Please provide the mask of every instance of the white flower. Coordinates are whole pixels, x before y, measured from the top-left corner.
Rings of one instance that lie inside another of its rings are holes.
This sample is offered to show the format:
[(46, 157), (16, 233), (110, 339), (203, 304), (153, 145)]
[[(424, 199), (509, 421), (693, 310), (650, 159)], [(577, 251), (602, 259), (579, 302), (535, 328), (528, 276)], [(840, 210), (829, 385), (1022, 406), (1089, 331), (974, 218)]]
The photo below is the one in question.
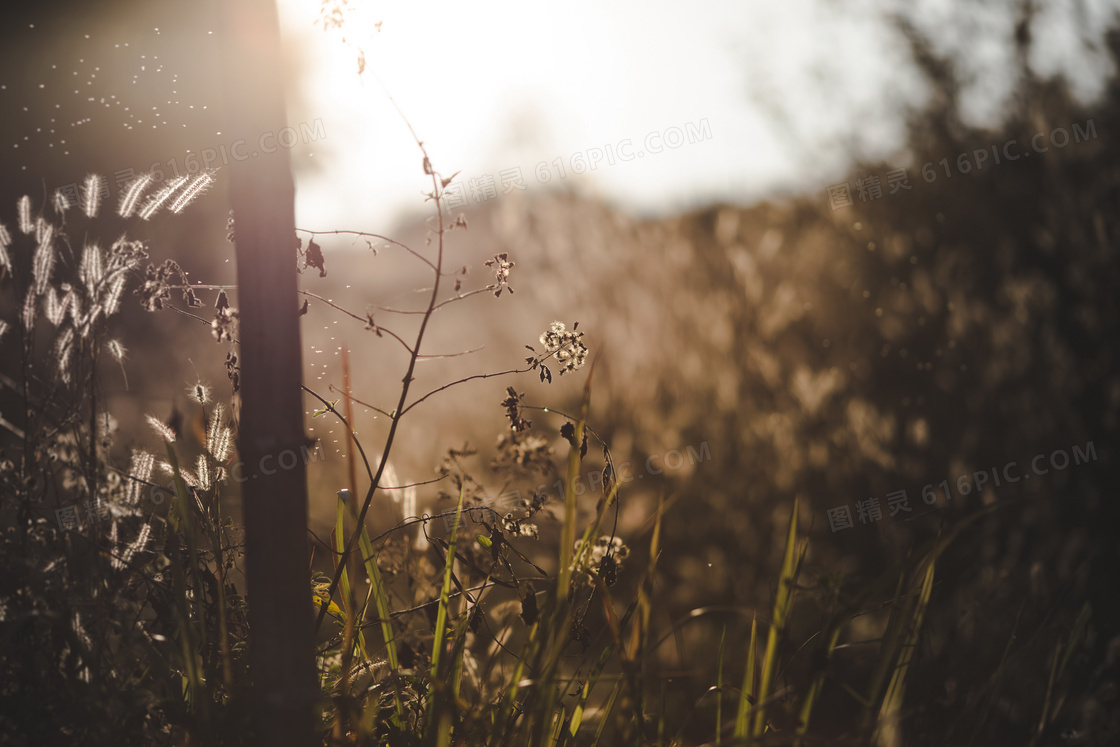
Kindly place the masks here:
[(584, 365), (588, 351), (587, 347), (581, 340), (583, 333), (575, 330), (568, 331), (564, 323), (559, 321), (554, 321), (548, 330), (539, 337), (540, 343), (546, 347), (548, 353), (553, 354), (561, 367), (559, 371), (561, 375), (578, 369)]

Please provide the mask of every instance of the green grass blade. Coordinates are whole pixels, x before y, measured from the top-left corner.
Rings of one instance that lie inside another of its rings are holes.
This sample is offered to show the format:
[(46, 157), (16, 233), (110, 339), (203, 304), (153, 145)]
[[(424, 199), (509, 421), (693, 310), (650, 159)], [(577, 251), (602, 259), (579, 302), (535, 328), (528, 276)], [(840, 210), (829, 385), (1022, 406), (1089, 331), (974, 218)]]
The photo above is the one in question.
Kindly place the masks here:
[(876, 735), (876, 743), (882, 747), (900, 747), (902, 743), (899, 720), (904, 698), (906, 678), (910, 662), (917, 644), (932, 589), (935, 572), (935, 561), (931, 556), (926, 563), (924, 571), (921, 575), (920, 587), (916, 588), (917, 584), (911, 584), (908, 621), (902, 646), (879, 713)]
[(464, 489), (461, 487), (456, 510), (455, 520), (450, 539), (444, 569), (444, 578), (441, 587), (431, 661), (431, 675), (434, 680), (438, 680), (440, 676), (440, 667), (442, 651), (445, 645), (449, 599), (452, 582), (452, 569), (464, 495)]
[[(208, 711), (208, 698), (203, 680), (200, 650), (205, 648), (205, 613), (203, 605), (202, 583), (199, 577), (198, 555), (191, 518), (191, 495), (182, 476), (175, 449), (169, 441), (165, 446), (172, 469), (176, 491), (169, 515), (170, 528), (174, 535), (171, 539), (173, 582), (176, 594), (176, 604), (180, 617), (178, 634), (183, 658), (184, 676), (184, 696), (194, 710), (205, 718)], [(190, 607), (179, 544), (180, 536), (188, 551), (189, 564), (194, 583), (194, 604), (201, 642), (196, 642), (195, 631), (190, 618)]]
[[(381, 630), (386, 646), (386, 654), (391, 671), (395, 673), (399, 670), (398, 653), (392, 624), (387, 592), (382, 580), (367, 528), (363, 524), (359, 536), (359, 549), (362, 555), (364, 567), (371, 586), (370, 593), (374, 599), (378, 614)], [(351, 502), (350, 507), (352, 515), (357, 520), (357, 505)], [(364, 618), (364, 614), (359, 612), (359, 625)]]
[(736, 740), (749, 740), (749, 714), (753, 702), (757, 702), (754, 689), (756, 661), (757, 618), (755, 615), (752, 620), (746, 667), (740, 693), (739, 703), (734, 736)]
[(795, 499), (791, 514), (784, 554), (765, 651), (761, 666), (759, 690), (754, 721), (753, 736), (762, 735), (766, 724), (764, 703), (769, 695), (773, 678), (777, 665), (779, 639), (784, 629), (793, 600), (796, 577), (796, 569), (800, 564), (795, 562), (795, 552), (799, 505), (799, 499)]
[[(345, 613), (346, 630), (355, 629), (362, 661), (368, 661), (369, 657), (364, 635), (360, 626), (361, 622), (356, 613), (356, 597), (353, 595), (347, 570), (343, 568), (339, 586), (342, 596)], [(340, 496), (337, 503), (336, 520), (334, 535), (334, 554), (333, 559), (336, 570), (340, 559), (340, 548), (345, 547), (345, 529), (344, 522), (345, 500)], [(345, 650), (351, 650), (352, 642), (347, 638), (344, 642)]]
[(592, 745), (594, 747), (598, 744), (613, 712), (614, 707), (622, 690), (623, 684), (622, 679), (619, 679), (606, 704), (601, 712), (599, 722)]
[[(797, 747), (801, 744), (802, 738), (807, 732), (812, 711), (823, 685), (827, 671), (823, 669), (817, 673), (803, 701), (799, 716), (797, 730), (797, 737), (794, 744)], [(826, 661), (830, 659), (837, 643), (841, 629), (839, 625), (835, 625), (832, 630), (827, 640), (825, 657)]]
[(717, 658), (716, 687), (717, 691), (716, 714), (715, 743), (718, 747), (721, 743), (722, 710), (723, 692), (723, 663), (726, 632), (726, 623), (722, 630), (720, 643)]

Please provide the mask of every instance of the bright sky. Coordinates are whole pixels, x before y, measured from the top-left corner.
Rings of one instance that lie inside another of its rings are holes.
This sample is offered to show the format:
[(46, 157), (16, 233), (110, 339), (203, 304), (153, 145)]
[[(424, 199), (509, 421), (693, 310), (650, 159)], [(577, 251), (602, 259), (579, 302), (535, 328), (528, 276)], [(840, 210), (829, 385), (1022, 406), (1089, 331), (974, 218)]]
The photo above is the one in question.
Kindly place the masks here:
[[(581, 0), (552, 4), (494, 0), (484, 3), (355, 0), (343, 31), (325, 32), (315, 24), (321, 0), (279, 0), (289, 51), (300, 57), (298, 89), (289, 114), (294, 132), (316, 136), (291, 149), (298, 176), (298, 214), (301, 227), (389, 230), (402, 211), (421, 212), (430, 184), (421, 173), (419, 152), (378, 81), (383, 81), (428, 147), (436, 167), (447, 176), (458, 170), (463, 199), (475, 203), (513, 188), (518, 174), (527, 191), (575, 187), (639, 214), (669, 213), (717, 201), (745, 204), (782, 192), (818, 192), (846, 178), (852, 154), (911, 168), (901, 150), (905, 109), (924, 97), (898, 33), (885, 27), (887, 9), (902, 7), (973, 80), (962, 101), (966, 120), (994, 125), (1007, 94), (1016, 2), (975, 4), (965, 0), (781, 0), (711, 0), (684, 9), (666, 0)], [(22, 32), (28, 63), (0, 70), (0, 106), (11, 115), (0, 135), (6, 165), (25, 173), (48, 163), (72, 182), (94, 167), (114, 174), (126, 167), (173, 170), (186, 166), (187, 152), (216, 154), (231, 144), (216, 126), (197, 127), (198, 114), (220, 100), (220, 86), (204, 86), (165, 59), (166, 44), (189, 45), (208, 60), (218, 55), (216, 34), (205, 21), (189, 29), (160, 28), (141, 17), (30, 24)], [(1063, 71), (1073, 90), (1088, 99), (1100, 93), (1109, 58), (1082, 42), (1101, 44), (1119, 0), (1042, 3), (1034, 24), (1033, 66), (1043, 76)], [(140, 133), (166, 128), (184, 148), (146, 152)], [(101, 164), (76, 163), (71, 144), (90, 145), (110, 159)], [(357, 76), (358, 47), (366, 53), (366, 75)], [(65, 98), (79, 103), (56, 121)]]
[[(541, 4), (504, 0), (480, 5), (445, 1), (373, 4), (369, 13), (351, 15), (343, 33), (348, 43), (365, 49), (367, 75), (357, 77), (356, 49), (342, 45), (339, 34), (313, 28), (318, 3), (286, 0), (281, 4), (286, 32), (294, 35), (308, 64), (303, 110), (290, 116), (304, 120), (321, 119), (326, 137), (313, 149), (323, 173), (299, 179), (299, 224), (324, 226), (391, 223), (397, 210), (423, 208), (420, 191), (426, 188), (418, 152), (377, 81), (379, 77), (429, 148), (436, 168), (448, 175), (458, 170), (465, 187), (492, 177), (500, 200), (504, 171), (520, 168), (527, 190), (543, 190), (547, 169), (552, 185), (577, 186), (637, 212), (664, 212), (717, 200), (750, 201), (776, 188), (823, 184), (843, 171), (843, 157), (820, 146), (851, 127), (850, 117), (875, 108), (897, 74), (882, 53), (859, 52), (862, 45), (892, 43), (871, 23), (821, 11), (820, 3), (804, 0), (775, 4), (714, 1), (684, 9), (676, 3), (627, 0)], [(901, 136), (897, 122), (882, 116), (867, 121), (858, 137), (881, 147), (897, 146)], [(780, 101), (794, 121), (778, 124), (759, 103), (767, 97)], [(599, 156), (595, 170), (576, 176), (572, 168)], [(481, 199), (467, 188), (464, 197)]]

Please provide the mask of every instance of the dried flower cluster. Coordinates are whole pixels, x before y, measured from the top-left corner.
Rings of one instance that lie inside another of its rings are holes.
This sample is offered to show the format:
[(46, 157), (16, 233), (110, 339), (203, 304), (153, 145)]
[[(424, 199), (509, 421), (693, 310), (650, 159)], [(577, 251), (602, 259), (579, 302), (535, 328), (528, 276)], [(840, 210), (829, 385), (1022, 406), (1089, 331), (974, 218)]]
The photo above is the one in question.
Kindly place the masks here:
[(515, 265), (514, 261), (508, 260), (508, 253), (500, 253), (484, 263), (486, 267), (494, 267), (496, 282), (487, 288), (493, 290), (496, 297), (500, 297), (503, 289), (507, 290), (510, 294), (514, 293), (512, 287), (508, 286), (508, 279), (511, 270)]
[[(590, 549), (590, 555), (587, 559), (586, 565), (580, 566), (588, 572), (602, 577), (608, 586), (613, 585), (622, 562), (629, 556), (629, 548), (617, 537), (601, 536)], [(577, 552), (580, 543), (576, 542)]]
[(170, 301), (172, 288), (181, 290), (184, 302), (191, 308), (201, 307), (201, 301), (190, 287), (187, 274), (175, 260), (168, 259), (158, 268), (150, 264), (146, 269), (144, 282), (134, 293), (139, 296), (142, 307), (149, 312), (163, 309), (166, 303)]
[(230, 306), (224, 289), (218, 295), (215, 305), (216, 311), (215, 316), (211, 323), (212, 332), (216, 340), (220, 342), (224, 339), (232, 342), (235, 338), (239, 316), (238, 310)]
[(506, 533), (516, 537), (528, 537), (534, 539), (539, 539), (539, 530), (536, 524), (529, 523), (524, 519), (515, 518), (512, 512), (508, 512), (502, 518), (502, 526)]
[(548, 441), (540, 436), (516, 432), (511, 434), (500, 434), (497, 443), (497, 454), (491, 465), (493, 469), (516, 467), (526, 472), (537, 472), (544, 474), (551, 470), (553, 450)]
[(561, 367), (559, 373), (563, 374), (577, 370), (584, 365), (589, 350), (582, 341), (583, 333), (577, 331), (579, 322), (574, 323), (572, 330), (568, 331), (563, 322), (556, 321), (551, 324), (549, 329), (539, 337), (540, 343), (546, 347), (544, 353), (538, 357), (536, 349), (529, 345), (524, 346), (535, 354), (525, 359), (532, 369), (540, 368), (540, 381), (552, 382), (551, 370), (542, 361), (554, 356)]
[(557, 361), (561, 366), (559, 371), (560, 375), (577, 370), (584, 365), (588, 351), (587, 347), (582, 341), (583, 333), (575, 331), (578, 323), (569, 332), (563, 322), (556, 321), (551, 324), (550, 329), (541, 335), (540, 342), (550, 354), (554, 354)]
[(511, 386), (506, 389), (508, 397), (500, 405), (506, 409), (506, 416), (510, 423), (511, 430), (517, 433), (527, 430), (531, 427), (531, 421), (522, 418), (520, 413), (521, 401), (524, 397), (524, 394), (520, 394)]

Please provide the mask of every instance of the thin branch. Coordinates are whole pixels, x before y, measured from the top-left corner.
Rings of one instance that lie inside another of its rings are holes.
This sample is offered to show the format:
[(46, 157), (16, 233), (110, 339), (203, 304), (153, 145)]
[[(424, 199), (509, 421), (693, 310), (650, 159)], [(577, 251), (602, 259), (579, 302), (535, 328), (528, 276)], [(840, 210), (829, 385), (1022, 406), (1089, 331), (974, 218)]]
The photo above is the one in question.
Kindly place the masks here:
[(236, 290), (238, 286), (235, 284), (228, 285), (214, 284), (197, 284), (193, 285), (167, 285), (166, 287), (173, 290), (199, 290)]
[(525, 369), (513, 369), (499, 372), (479, 374), (472, 375), (449, 383), (432, 390), (407, 406), (401, 414), (403, 415), (421, 403), (437, 393), (444, 391), (454, 386), (476, 379), (483, 379), (512, 374), (526, 373), (534, 369), (530, 367)]
[[(372, 317), (361, 317), (338, 305), (312, 292), (301, 289), (298, 293), (314, 298), (343, 313), (357, 320), (367, 324), (372, 324)], [(379, 326), (372, 327), (376, 333), (385, 332), (400, 343), (410, 354), (414, 354), (413, 349), (400, 337), (389, 329)]]
[[(472, 375), (446, 384), (430, 391), (407, 406), (401, 414), (404, 414), (430, 397), (451, 387), (477, 379), (483, 379), (512, 374), (520, 374), (529, 372), (535, 369), (537, 365), (555, 356), (560, 351), (558, 350), (539, 358), (529, 367), (522, 369), (514, 369), (498, 372)], [(570, 420), (576, 420), (565, 415)]]
[[(477, 294), (492, 291), (498, 286), (492, 284), (488, 286), (463, 293), (459, 295), (445, 300), (437, 304), (432, 310), (435, 311), (455, 301), (461, 300)], [(404, 315), (421, 315), (428, 312), (425, 310), (411, 310), (397, 309), (389, 307), (373, 306), (371, 307), (377, 310)], [(446, 273), (444, 277), (451, 277), (457, 273)], [(429, 289), (421, 289), (416, 292), (422, 292)]]
[[(183, 315), (196, 320), (212, 328), (212, 322), (195, 314), (184, 310), (169, 304), (165, 307), (175, 311)], [(240, 340), (231, 337), (230, 341), (239, 345), (240, 345)]]
[(498, 286), (494, 285), (490, 285), (483, 288), (476, 289), (445, 300), (436, 305), (433, 310), (437, 310), (451, 303), (462, 300), (481, 293), (493, 291)]
[(387, 417), (393, 417), (392, 413), (354, 397), (336, 388), (333, 384), (329, 384), (328, 387), (332, 392), (340, 394), (351, 402), (358, 404), (373, 410)]
[(374, 238), (399, 247), (405, 250), (425, 263), (434, 271), (438, 271), (435, 265), (429, 260), (421, 254), (410, 247), (400, 242), (378, 234), (367, 232), (348, 230), (336, 230), (316, 231), (296, 228), (297, 232), (307, 233), (312, 236), (321, 235), (350, 235), (370, 238)]
[(432, 177), (433, 192), (440, 229), (438, 236), (437, 260), (433, 269), (435, 277), (427, 312), (423, 317), (403, 380), (401, 394), (395, 411), (396, 415), (391, 417), (391, 423), (376, 475), (370, 479), (371, 484), (339, 563), (327, 592), (328, 604), (321, 605), (315, 626), (317, 632), (325, 619), (329, 604), (337, 588), (348, 559), (358, 540), (379, 481), (388, 462), (413, 378), (421, 344), (438, 297), (444, 254), (442, 206), (440, 196), (440, 177), (431, 167), (431, 162), (422, 141), (418, 138), (411, 124), (390, 95), (390, 100), (410, 130), (423, 156), (424, 171)]

